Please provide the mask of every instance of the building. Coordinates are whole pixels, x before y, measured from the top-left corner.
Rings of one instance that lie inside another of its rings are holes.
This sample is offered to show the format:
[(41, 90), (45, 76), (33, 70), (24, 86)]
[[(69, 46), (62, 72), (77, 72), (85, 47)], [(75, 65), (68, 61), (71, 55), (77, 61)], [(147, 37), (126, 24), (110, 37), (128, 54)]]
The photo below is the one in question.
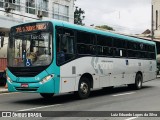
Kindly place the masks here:
[(6, 58), (7, 56), (6, 52), (7, 47), (6, 48), (5, 46), (7, 46), (7, 38), (8, 36), (9, 30), (11, 27), (12, 26), (26, 22), (28, 22), (38, 20), (56, 19), (65, 21), (73, 23), (74, 21), (74, 0), (0, 0), (0, 41), (4, 38), (3, 36), (5, 35), (4, 45), (4, 46), (3, 48), (0, 48), (0, 58)]
[(152, 22), (154, 34), (154, 36), (156, 39), (160, 39), (160, 0), (152, 0)]

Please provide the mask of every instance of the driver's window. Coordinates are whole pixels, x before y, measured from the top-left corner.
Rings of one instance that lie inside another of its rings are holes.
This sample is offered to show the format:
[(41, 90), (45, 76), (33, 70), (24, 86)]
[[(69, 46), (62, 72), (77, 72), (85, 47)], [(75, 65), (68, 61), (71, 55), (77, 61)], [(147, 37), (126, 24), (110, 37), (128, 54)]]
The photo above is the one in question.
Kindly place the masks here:
[(65, 28), (61, 29), (63, 28), (58, 28), (57, 33), (57, 61), (58, 65), (60, 65), (74, 58), (75, 57), (75, 53), (74, 46), (75, 45), (74, 42), (74, 31), (70, 29)]

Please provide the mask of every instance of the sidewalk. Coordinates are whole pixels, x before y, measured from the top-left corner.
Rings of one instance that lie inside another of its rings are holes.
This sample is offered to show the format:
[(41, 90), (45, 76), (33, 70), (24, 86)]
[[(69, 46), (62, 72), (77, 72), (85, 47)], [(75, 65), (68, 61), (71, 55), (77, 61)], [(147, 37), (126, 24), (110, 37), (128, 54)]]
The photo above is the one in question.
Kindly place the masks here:
[(8, 92), (8, 88), (3, 87), (5, 86), (0, 86), (0, 93), (7, 93)]

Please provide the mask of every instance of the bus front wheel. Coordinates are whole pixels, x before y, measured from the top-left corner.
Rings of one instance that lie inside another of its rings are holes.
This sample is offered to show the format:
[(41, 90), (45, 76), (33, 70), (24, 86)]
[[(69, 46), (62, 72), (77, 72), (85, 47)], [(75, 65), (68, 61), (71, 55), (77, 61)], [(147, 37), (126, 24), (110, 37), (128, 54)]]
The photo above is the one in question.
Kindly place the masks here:
[(49, 99), (53, 97), (54, 93), (40, 93), (41, 96), (46, 99)]
[(83, 79), (82, 77), (79, 83), (78, 89), (78, 93), (77, 93), (79, 98), (81, 99), (85, 99), (88, 98), (89, 94), (90, 96), (90, 83), (88, 79), (88, 78), (83, 77)]

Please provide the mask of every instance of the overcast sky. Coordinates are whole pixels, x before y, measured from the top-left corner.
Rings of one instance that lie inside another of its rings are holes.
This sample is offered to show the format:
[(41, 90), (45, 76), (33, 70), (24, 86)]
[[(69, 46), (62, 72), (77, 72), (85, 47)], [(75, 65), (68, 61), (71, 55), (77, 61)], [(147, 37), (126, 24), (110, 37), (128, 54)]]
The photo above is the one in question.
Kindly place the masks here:
[(85, 18), (84, 23), (88, 26), (92, 24), (97, 25), (108, 25), (112, 27), (118, 31), (124, 33), (128, 33), (132, 34), (141, 33), (147, 29), (150, 29), (151, 27), (151, 0), (76, 0), (75, 5), (81, 8), (85, 11)]

